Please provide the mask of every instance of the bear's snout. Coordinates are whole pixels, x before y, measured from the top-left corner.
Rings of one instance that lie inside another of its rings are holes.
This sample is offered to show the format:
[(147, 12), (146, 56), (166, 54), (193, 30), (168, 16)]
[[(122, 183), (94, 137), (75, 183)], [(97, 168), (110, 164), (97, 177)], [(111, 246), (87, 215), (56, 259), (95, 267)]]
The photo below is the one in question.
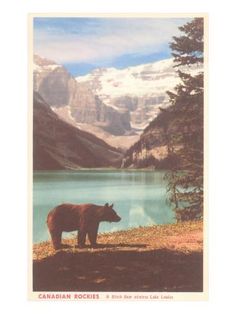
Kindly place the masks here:
[(114, 221), (119, 222), (121, 219), (121, 217), (117, 215), (116, 220)]
[(117, 215), (112, 215), (112, 217), (109, 217), (107, 220), (107, 221), (112, 222), (119, 222), (121, 219), (121, 217), (116, 214)]

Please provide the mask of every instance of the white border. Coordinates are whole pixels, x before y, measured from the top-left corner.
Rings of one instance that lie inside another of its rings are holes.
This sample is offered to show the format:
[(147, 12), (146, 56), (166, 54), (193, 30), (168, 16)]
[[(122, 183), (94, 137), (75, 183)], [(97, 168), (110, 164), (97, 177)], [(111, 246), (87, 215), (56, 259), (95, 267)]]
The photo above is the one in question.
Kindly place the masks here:
[[(111, 0), (10, 0), (2, 3), (0, 24), (2, 33), (1, 58), (1, 77), (5, 86), (1, 91), (1, 149), (6, 153), (1, 153), (1, 177), (4, 183), (1, 189), (2, 218), (1, 231), (2, 238), (1, 255), (1, 286), (3, 291), (1, 295), (1, 304), (3, 308), (13, 313), (21, 311), (27, 314), (48, 313), (55, 311), (59, 314), (69, 311), (100, 311), (117, 313), (132, 311), (142, 314), (146, 311), (157, 311), (161, 313), (190, 314), (204, 314), (231, 311), (235, 306), (235, 282), (232, 277), (235, 273), (234, 233), (236, 217), (235, 204), (233, 197), (235, 193), (235, 151), (233, 137), (236, 133), (235, 110), (232, 94), (235, 88), (235, 64), (234, 59), (235, 43), (233, 39), (235, 34), (235, 6), (233, 1), (227, 0), (223, 2), (219, 1), (205, 0), (192, 1), (186, 0), (167, 0), (163, 1), (143, 0), (132, 1), (120, 0), (115, 2)], [(27, 180), (27, 108), (28, 104), (27, 45), (27, 14), (31, 12), (55, 12), (55, 8), (59, 12), (147, 12), (209, 12), (210, 71), (209, 76), (209, 206), (209, 288), (210, 294), (208, 302), (181, 302), (149, 303), (143, 302), (136, 304), (127, 302), (123, 304), (114, 302), (108, 303), (76, 303), (34, 303), (27, 301), (28, 251), (27, 223), (28, 219), (27, 206), (28, 193)]]

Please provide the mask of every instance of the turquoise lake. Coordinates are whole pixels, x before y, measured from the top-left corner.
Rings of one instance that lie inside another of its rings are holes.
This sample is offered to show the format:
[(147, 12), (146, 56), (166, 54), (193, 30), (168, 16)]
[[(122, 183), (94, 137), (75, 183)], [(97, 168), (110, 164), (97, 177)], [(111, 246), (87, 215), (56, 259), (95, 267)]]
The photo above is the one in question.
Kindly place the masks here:
[[(118, 214), (123, 219), (118, 223), (101, 222), (99, 228), (99, 232), (108, 232), (126, 229), (134, 227), (151, 225), (156, 224), (166, 224), (175, 222), (174, 213), (166, 199), (166, 182), (163, 178), (165, 171), (141, 171), (137, 170), (133, 171), (113, 170), (81, 170), (79, 171), (38, 171), (34, 172), (33, 181), (33, 242), (36, 243), (50, 239), (47, 229), (46, 220), (48, 212), (54, 207), (64, 202), (75, 203), (92, 203), (102, 205), (108, 202), (109, 204), (114, 203), (114, 208)], [(72, 233), (64, 233), (62, 237), (75, 235), (76, 231)]]

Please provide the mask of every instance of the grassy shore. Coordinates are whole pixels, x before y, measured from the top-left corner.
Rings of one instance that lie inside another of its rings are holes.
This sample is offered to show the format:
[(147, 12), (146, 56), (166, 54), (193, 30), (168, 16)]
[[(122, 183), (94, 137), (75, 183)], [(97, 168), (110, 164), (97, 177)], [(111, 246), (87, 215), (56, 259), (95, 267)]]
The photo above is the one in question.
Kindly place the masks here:
[(99, 234), (98, 238), (99, 248), (93, 249), (88, 246), (82, 249), (76, 248), (76, 238), (63, 240), (64, 248), (57, 251), (53, 250), (50, 242), (43, 242), (33, 246), (33, 286), (35, 291), (184, 291), (202, 291), (203, 271), (203, 221), (196, 221), (174, 224), (134, 228), (129, 230), (103, 234)]

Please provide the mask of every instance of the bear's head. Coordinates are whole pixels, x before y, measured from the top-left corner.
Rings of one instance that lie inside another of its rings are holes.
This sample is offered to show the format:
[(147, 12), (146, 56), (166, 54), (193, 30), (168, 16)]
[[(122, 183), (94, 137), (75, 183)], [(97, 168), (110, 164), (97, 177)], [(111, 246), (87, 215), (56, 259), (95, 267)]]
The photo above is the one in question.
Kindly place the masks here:
[(121, 219), (121, 217), (119, 217), (113, 208), (113, 204), (111, 205), (110, 206), (107, 202), (103, 207), (101, 220), (103, 221), (114, 222), (119, 222)]

